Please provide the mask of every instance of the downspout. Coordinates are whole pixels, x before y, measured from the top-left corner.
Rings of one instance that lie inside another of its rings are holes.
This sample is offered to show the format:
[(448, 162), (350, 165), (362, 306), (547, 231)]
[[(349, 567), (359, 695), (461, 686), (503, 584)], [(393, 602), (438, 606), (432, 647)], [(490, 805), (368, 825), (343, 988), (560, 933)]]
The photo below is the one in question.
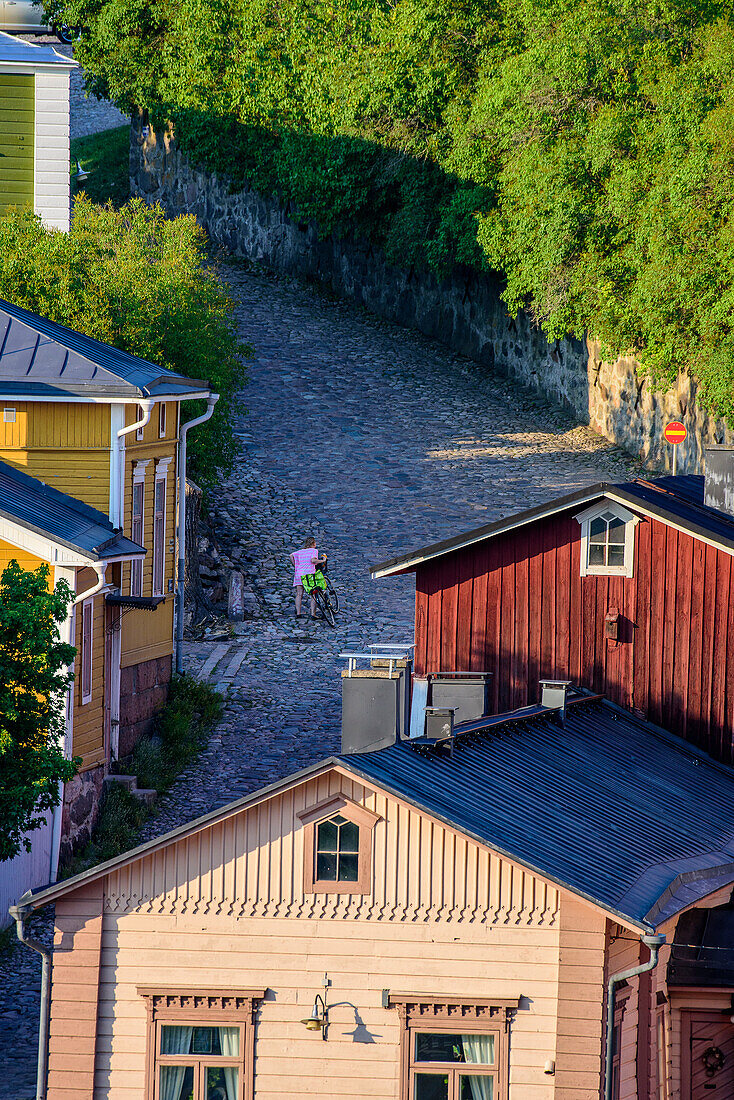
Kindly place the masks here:
[(38, 941), (33, 939), (25, 934), (24, 922), (29, 912), (28, 908), (19, 905), (9, 907), (9, 913), (16, 923), (16, 930), (19, 941), (42, 956), (41, 989), (37, 1067), (36, 1100), (46, 1100), (49, 1046), (50, 994), (50, 983), (52, 951)]
[(665, 944), (666, 938), (664, 934), (648, 934), (641, 937), (642, 942), (650, 949), (650, 957), (647, 962), (630, 969), (616, 973), (609, 978), (607, 991), (606, 1022), (606, 1059), (604, 1085), (604, 1100), (612, 1100), (612, 1087), (613, 1039), (616, 986), (623, 981), (650, 971), (655, 968), (658, 962), (660, 948)]
[(178, 458), (179, 501), (178, 518), (177, 616), (176, 621), (176, 672), (180, 674), (183, 670), (184, 593), (185, 557), (185, 497), (186, 483), (187, 437), (188, 430), (209, 420), (213, 414), (219, 395), (212, 393), (207, 399), (207, 408), (204, 414), (181, 425)]
[[(59, 799), (54, 811), (52, 838), (52, 850), (50, 874), (50, 882), (57, 882), (62, 823), (64, 783), (59, 780)], [(108, 563), (90, 563), (98, 578), (96, 583), (89, 589), (75, 596), (71, 604), (71, 609), (75, 608), (77, 604), (99, 593), (105, 584), (105, 573)], [(65, 743), (64, 747), (65, 755), (69, 752), (70, 746)], [(67, 726), (65, 741), (68, 741), (69, 730)], [(74, 690), (71, 686), (69, 690)]]
[(124, 527), (124, 454), (123, 437), (145, 426), (149, 423), (155, 401), (151, 399), (141, 399), (138, 403), (143, 411), (143, 415), (140, 419), (116, 432), (115, 447), (116, 477), (114, 482), (117, 499), (114, 517), (110, 517), (114, 526), (120, 529)]

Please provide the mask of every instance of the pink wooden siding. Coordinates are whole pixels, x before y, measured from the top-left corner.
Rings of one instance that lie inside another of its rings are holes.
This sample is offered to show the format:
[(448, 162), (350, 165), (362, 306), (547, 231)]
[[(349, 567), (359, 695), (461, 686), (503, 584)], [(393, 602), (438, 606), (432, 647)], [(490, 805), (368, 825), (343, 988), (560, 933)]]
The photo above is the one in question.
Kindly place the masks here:
[[(421, 674), (447, 670), (486, 670), (493, 673), (493, 707), (498, 712), (537, 701), (540, 677), (568, 679), (607, 694), (615, 703), (644, 712), (650, 720), (684, 736), (726, 762), (734, 760), (734, 599), (731, 556), (657, 521), (643, 518), (635, 528), (634, 577), (580, 576), (580, 526), (572, 515), (559, 515), (419, 566), (416, 573), (416, 671)], [(612, 645), (604, 636), (605, 614), (614, 607), (621, 614), (621, 641)]]

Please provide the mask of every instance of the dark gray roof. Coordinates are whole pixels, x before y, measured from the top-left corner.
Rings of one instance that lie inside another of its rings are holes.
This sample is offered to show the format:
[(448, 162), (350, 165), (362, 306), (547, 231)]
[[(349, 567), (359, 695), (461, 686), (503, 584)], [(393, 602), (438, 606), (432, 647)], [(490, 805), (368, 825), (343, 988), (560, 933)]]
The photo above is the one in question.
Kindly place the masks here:
[(602, 482), (464, 533), (395, 557), (370, 567), (374, 578), (412, 570), (420, 564), (555, 514), (592, 504), (606, 496), (623, 504), (632, 510), (672, 524), (691, 534), (734, 552), (734, 518), (718, 510), (704, 505), (704, 477), (694, 475), (658, 478), (653, 481), (640, 479), (618, 484)]
[(13, 399), (54, 397), (61, 400), (65, 397), (144, 398), (180, 397), (209, 392), (209, 383), (175, 373), (0, 299), (0, 396)]
[(715, 889), (719, 880), (710, 885), (712, 870), (728, 866), (728, 881), (734, 881), (734, 772), (683, 741), (605, 702), (570, 706), (562, 729), (554, 713), (538, 707), (533, 714), (508, 722), (505, 715), (493, 720), (496, 729), (457, 739), (452, 758), (436, 749), (418, 749), (404, 742), (375, 753), (341, 758), (349, 768), (537, 872), (641, 926), (661, 923), (667, 915), (654, 911), (658, 899), (673, 897), (679, 884), (699, 884), (687, 905)]
[(0, 515), (75, 551), (79, 551), (89, 560), (102, 561), (122, 556), (146, 554), (145, 548), (117, 533), (106, 515), (26, 474), (0, 461)]
[(18, 904), (38, 908), (84, 884), (192, 834), (297, 783), (323, 773), (335, 764), (395, 795), (471, 837), (644, 930), (649, 930), (734, 878), (734, 770), (712, 760), (686, 742), (594, 697), (569, 707), (564, 729), (558, 724), (556, 712), (537, 706), (492, 718), (485, 732), (457, 737), (452, 758), (436, 748), (417, 748), (404, 741), (375, 753), (330, 758), (242, 798), (72, 878), (28, 893)]

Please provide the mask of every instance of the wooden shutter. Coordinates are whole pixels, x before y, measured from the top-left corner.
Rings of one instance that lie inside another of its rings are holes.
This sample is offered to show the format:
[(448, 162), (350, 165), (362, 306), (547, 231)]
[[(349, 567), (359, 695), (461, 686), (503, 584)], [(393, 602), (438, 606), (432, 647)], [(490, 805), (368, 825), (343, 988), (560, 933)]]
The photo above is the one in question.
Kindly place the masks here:
[(0, 214), (11, 206), (34, 206), (35, 108), (35, 79), (33, 75), (0, 74)]

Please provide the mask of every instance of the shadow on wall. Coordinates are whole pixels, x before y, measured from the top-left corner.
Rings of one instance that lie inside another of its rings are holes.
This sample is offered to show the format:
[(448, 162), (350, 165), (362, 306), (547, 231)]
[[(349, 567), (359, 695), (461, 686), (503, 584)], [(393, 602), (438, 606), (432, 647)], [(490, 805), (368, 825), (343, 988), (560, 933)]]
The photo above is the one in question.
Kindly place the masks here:
[[(328, 190), (331, 224), (317, 225), (306, 187), (298, 203), (278, 197), (269, 158), (286, 156), (272, 134), (228, 120), (228, 133), (205, 136), (208, 121), (189, 110), (179, 128), (185, 145), (187, 129), (196, 134), (197, 166), (192, 167), (171, 132), (157, 132), (143, 124), (143, 115), (132, 121), (130, 162), (131, 193), (160, 204), (171, 214), (193, 213), (214, 241), (234, 254), (275, 270), (314, 280), (380, 316), (443, 342), (456, 352), (509, 377), (567, 408), (577, 419), (655, 467), (669, 468), (673, 456), (662, 435), (668, 421), (682, 419), (690, 433), (678, 452), (678, 472), (701, 472), (705, 445), (734, 441), (724, 421), (708, 416), (696, 403), (696, 381), (684, 373), (666, 393), (655, 392), (629, 357), (605, 364), (598, 343), (570, 338), (549, 343), (524, 312), (512, 318), (501, 299), (502, 281), (498, 275), (456, 265), (441, 279), (423, 266), (431, 233), (430, 246), (481, 264), (478, 247), (466, 232), (467, 218), (457, 211), (455, 225), (446, 213), (451, 204), (481, 203), (483, 189), (449, 177), (434, 167), (415, 166), (399, 154), (376, 149), (363, 139), (288, 134), (290, 153), (298, 152), (302, 166), (311, 159), (320, 191)], [(335, 166), (333, 180), (324, 185), (321, 161)], [(410, 180), (420, 171), (427, 176), (406, 200)], [(347, 173), (339, 174), (339, 165), (353, 158)], [(360, 187), (357, 167), (362, 159), (365, 167)], [(245, 181), (242, 164), (254, 165)], [(355, 181), (351, 188), (342, 186), (345, 178)]]

